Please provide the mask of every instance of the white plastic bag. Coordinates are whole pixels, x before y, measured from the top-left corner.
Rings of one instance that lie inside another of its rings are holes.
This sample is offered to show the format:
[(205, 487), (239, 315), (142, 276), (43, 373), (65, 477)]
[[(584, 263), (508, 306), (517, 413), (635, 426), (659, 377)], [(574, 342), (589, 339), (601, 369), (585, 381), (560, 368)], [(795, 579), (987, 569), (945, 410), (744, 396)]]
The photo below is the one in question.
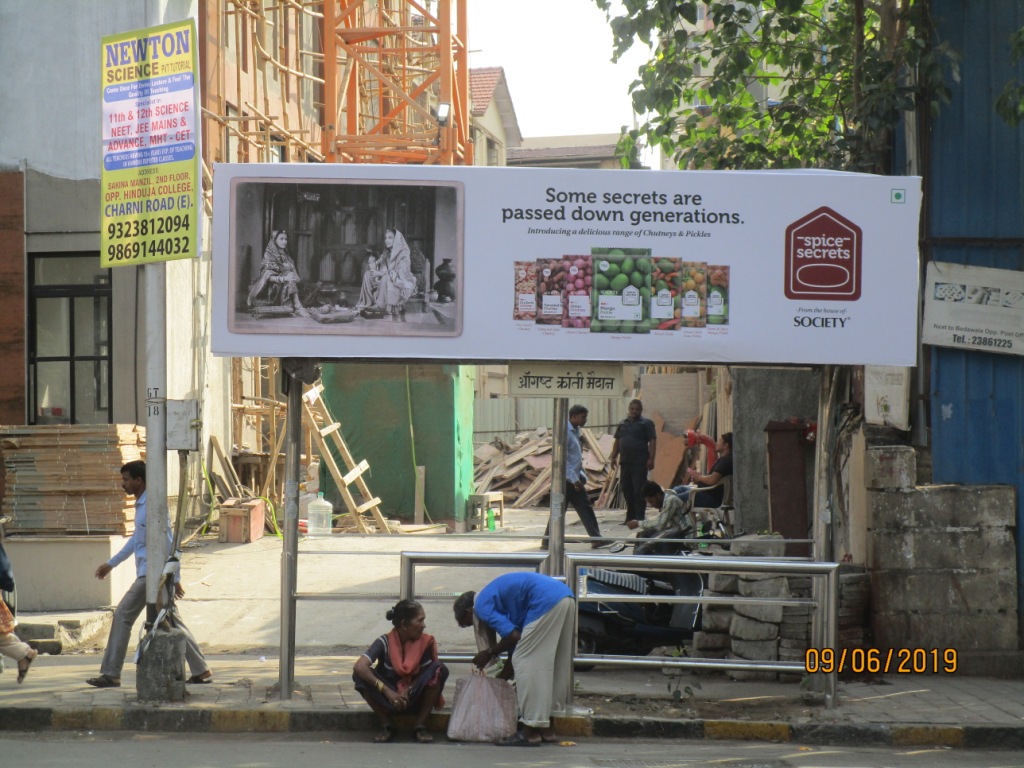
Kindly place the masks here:
[(452, 709), (447, 732), (448, 739), (454, 741), (491, 742), (513, 735), (517, 729), (517, 702), (514, 688), (509, 682), (475, 673), (457, 681)]

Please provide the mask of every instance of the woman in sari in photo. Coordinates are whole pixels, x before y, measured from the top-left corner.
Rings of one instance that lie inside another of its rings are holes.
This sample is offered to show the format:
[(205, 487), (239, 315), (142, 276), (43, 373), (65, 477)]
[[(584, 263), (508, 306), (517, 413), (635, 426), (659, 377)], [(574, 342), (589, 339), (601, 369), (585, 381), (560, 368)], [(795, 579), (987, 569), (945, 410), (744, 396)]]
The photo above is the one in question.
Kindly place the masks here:
[(287, 251), (288, 237), (284, 230), (273, 231), (264, 253), (259, 276), (248, 293), (247, 303), (250, 308), (257, 306), (290, 306), (294, 315), (307, 316), (307, 312), (300, 302), (298, 291), (299, 275), (291, 258)]
[(378, 303), (391, 317), (392, 321), (405, 320), (405, 305), (415, 290), (416, 280), (411, 271), (411, 254), (410, 249), (402, 233), (394, 229), (387, 229), (385, 237), (385, 243), (387, 250), (387, 257), (378, 293)]

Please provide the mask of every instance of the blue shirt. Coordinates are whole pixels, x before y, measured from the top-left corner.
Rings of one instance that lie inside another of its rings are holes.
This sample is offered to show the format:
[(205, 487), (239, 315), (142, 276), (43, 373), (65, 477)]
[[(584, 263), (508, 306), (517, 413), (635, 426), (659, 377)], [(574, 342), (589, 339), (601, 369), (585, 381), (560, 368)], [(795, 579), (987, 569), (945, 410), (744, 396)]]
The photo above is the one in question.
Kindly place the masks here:
[(586, 483), (586, 477), (583, 470), (582, 461), (582, 451), (580, 439), (580, 430), (570, 422), (567, 431), (566, 466), (566, 479), (568, 483), (582, 482)]
[(514, 630), (522, 631), (526, 626), (544, 615), (565, 597), (571, 597), (572, 593), (565, 584), (549, 576), (531, 572), (516, 572), (500, 576), (492, 581), (477, 594), (474, 603), (474, 615), (504, 638)]
[[(146, 532), (147, 510), (147, 495), (145, 490), (138, 498), (135, 504), (135, 513), (134, 532), (119, 552), (108, 560), (108, 564), (113, 568), (123, 562), (134, 553), (136, 568), (137, 578), (145, 577), (147, 570), (147, 555)], [(173, 539), (169, 530), (168, 533), (168, 553), (173, 543)]]

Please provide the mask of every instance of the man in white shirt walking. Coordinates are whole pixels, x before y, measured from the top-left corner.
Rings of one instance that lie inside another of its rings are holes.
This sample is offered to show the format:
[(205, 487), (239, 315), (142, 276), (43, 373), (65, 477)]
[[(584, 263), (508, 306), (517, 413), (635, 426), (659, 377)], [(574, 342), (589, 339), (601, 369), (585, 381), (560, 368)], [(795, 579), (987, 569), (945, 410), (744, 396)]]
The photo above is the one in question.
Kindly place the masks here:
[[(120, 551), (96, 569), (95, 576), (102, 580), (118, 565), (134, 554), (137, 578), (122, 598), (114, 613), (110, 634), (101, 665), (101, 675), (85, 681), (96, 688), (120, 687), (121, 673), (133, 626), (146, 605), (146, 583), (147, 561), (146, 528), (147, 519), (146, 466), (144, 461), (131, 461), (121, 467), (122, 487), (128, 495), (136, 497), (136, 509), (133, 534)], [(189, 683), (209, 683), (212, 679), (212, 673), (194, 637), (172, 608), (174, 625), (183, 631), (186, 639), (186, 660), (192, 673)], [(184, 596), (184, 588), (177, 582), (175, 588), (177, 598)], [(169, 549), (173, 541), (168, 530)]]

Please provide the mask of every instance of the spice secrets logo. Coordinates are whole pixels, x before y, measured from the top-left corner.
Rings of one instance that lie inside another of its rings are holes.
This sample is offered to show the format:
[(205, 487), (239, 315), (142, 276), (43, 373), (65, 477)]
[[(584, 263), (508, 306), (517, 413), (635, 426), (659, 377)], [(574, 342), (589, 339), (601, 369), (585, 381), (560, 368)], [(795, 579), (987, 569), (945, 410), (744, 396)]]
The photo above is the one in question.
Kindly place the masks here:
[(829, 207), (821, 207), (791, 224), (786, 230), (785, 257), (785, 294), (788, 299), (809, 300), (856, 301), (861, 297), (862, 229)]

